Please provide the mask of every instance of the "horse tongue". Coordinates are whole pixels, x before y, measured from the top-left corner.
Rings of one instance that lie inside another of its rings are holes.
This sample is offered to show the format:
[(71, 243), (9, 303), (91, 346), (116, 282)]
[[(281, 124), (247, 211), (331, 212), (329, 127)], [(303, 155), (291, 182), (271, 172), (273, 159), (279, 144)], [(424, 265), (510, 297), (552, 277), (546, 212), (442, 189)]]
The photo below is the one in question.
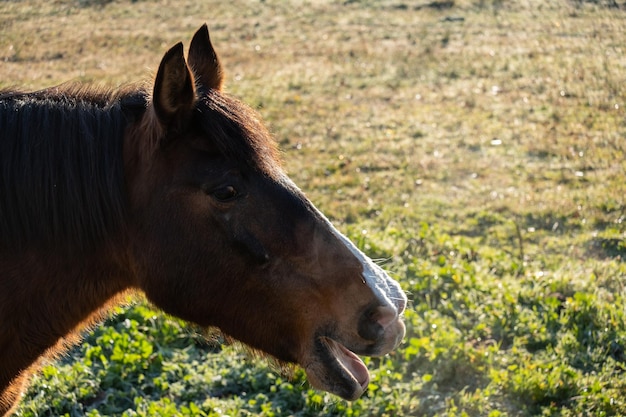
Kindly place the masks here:
[(369, 382), (369, 373), (367, 368), (363, 362), (358, 356), (336, 341), (332, 341), (332, 347), (336, 354), (336, 356), (346, 371), (356, 380), (363, 390), (365, 390)]
[(355, 354), (344, 347), (340, 345), (344, 353), (344, 354), (339, 356), (340, 360), (344, 366), (352, 375), (364, 390), (367, 386), (370, 378), (368, 370), (363, 361)]

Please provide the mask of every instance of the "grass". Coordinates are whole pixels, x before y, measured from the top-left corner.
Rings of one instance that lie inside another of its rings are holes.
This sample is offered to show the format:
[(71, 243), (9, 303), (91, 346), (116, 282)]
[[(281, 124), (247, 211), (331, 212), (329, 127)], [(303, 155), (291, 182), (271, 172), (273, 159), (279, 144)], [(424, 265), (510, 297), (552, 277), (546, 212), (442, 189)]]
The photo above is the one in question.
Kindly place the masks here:
[(15, 85), (36, 89), (72, 79), (115, 85), (150, 78), (167, 46), (189, 37), (205, 20), (228, 72), (227, 90), (259, 110), (281, 145), (289, 174), (321, 209), (372, 257), (380, 259), (410, 295), (411, 305), (406, 313), (407, 337), (400, 349), (382, 359), (368, 359), (373, 383), (363, 398), (350, 404), (311, 389), (298, 369), (289, 378), (266, 361), (204, 334), (202, 330), (163, 315), (141, 303), (118, 311), (61, 362), (49, 364), (36, 379), (17, 416), (181, 415), (234, 416), (525, 416), (626, 415), (626, 134), (626, 13), (623, 2), (581, 1), (462, 1), (422, 3), (395, 1), (230, 2), (154, 1), (22, 1), (0, 2), (0, 87)]

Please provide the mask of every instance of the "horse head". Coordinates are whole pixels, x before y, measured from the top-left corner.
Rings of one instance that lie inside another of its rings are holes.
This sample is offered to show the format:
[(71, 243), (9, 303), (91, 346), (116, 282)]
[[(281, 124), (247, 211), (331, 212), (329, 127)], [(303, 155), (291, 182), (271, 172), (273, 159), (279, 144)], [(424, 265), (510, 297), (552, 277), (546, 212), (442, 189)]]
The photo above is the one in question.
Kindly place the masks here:
[(377, 356), (387, 354), (399, 344), (406, 331), (401, 316), (407, 300), (399, 285), (334, 227), (287, 176), (281, 165), (274, 141), (254, 111), (222, 91), (223, 70), (209, 37), (207, 27), (203, 26), (193, 37), (186, 60), (181, 42), (164, 55), (157, 74), (151, 99), (141, 121), (131, 128), (124, 146), (127, 186), (130, 198), (130, 238), (138, 285), (152, 302), (167, 312), (204, 326), (216, 326), (229, 335), (280, 360), (301, 365), (313, 386), (347, 399), (355, 399), (363, 393), (369, 381), (368, 371), (358, 355)]

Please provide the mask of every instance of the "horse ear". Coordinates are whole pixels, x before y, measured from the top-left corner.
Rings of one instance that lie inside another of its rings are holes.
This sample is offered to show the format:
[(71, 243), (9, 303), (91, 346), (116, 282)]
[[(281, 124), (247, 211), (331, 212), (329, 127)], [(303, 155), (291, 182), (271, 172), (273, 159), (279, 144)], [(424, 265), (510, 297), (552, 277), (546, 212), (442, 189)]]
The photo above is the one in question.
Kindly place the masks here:
[(221, 90), (224, 77), (223, 71), (218, 57), (211, 43), (208, 28), (205, 23), (195, 34), (191, 42), (188, 56), (189, 64), (197, 78), (198, 83), (206, 88)]
[(195, 103), (196, 97), (194, 84), (192, 75), (184, 59), (183, 47), (182, 43), (178, 43), (169, 50), (164, 56), (160, 64), (155, 81), (153, 93), (153, 104), (156, 115), (162, 124), (166, 126), (171, 126), (174, 122), (183, 123), (190, 113)]

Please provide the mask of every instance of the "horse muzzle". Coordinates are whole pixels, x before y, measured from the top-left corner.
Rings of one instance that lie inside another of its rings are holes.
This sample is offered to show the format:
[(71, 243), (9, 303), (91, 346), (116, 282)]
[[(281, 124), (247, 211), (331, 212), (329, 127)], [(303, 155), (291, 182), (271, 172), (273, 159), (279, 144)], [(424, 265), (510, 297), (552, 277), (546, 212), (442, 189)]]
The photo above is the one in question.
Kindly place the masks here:
[(313, 343), (313, 348), (302, 363), (309, 381), (313, 387), (332, 393), (346, 400), (354, 400), (358, 398), (366, 391), (370, 378), (369, 372), (363, 361), (358, 355), (371, 356), (382, 356), (390, 352), (399, 345), (405, 334), (405, 326), (400, 315), (403, 310), (392, 308), (388, 306), (379, 306), (366, 310), (358, 320), (357, 335), (352, 334), (343, 336), (336, 331), (321, 332), (317, 334)]

